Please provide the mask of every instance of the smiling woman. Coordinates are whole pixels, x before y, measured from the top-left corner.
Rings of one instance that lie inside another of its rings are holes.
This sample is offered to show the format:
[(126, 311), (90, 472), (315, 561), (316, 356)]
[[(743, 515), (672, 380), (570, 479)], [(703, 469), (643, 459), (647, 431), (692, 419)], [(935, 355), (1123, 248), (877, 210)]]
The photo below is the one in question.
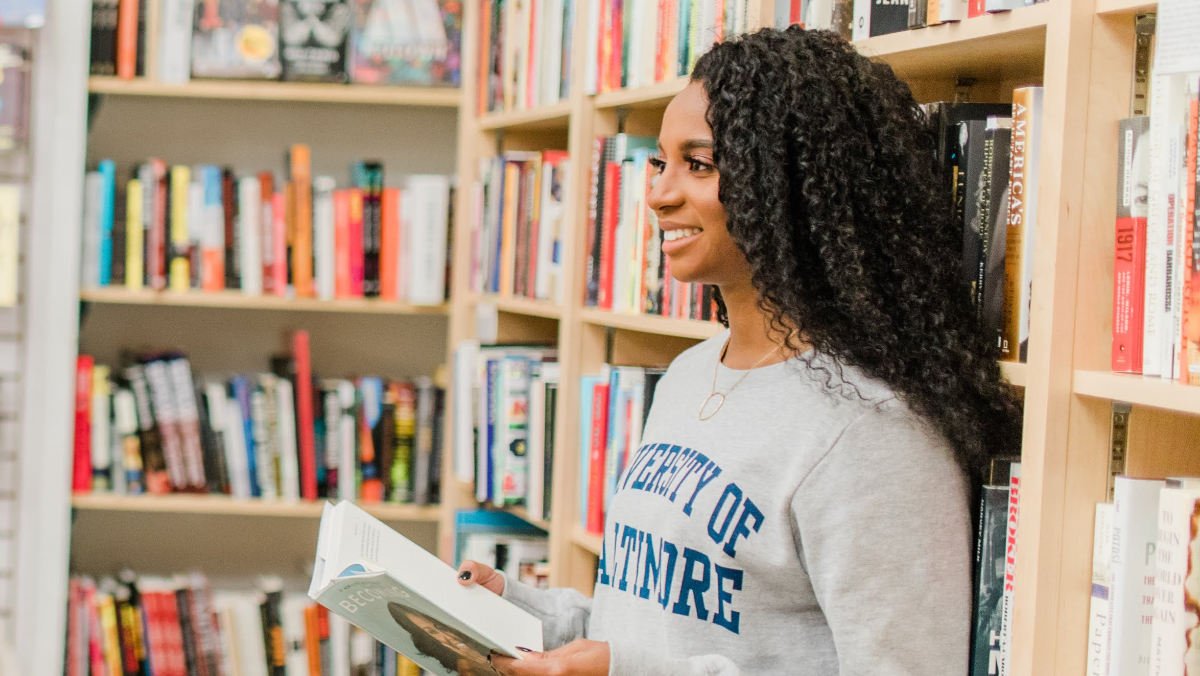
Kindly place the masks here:
[(969, 488), (989, 458), (1019, 449), (1020, 415), (1014, 392), (1004, 383), (957, 271), (956, 241), (925, 120), (906, 86), (833, 34), (792, 29), (766, 30), (718, 44), (697, 62), (691, 82), (665, 109), (648, 204), (656, 214), (674, 278), (717, 286), (720, 318), (729, 330), (679, 355), (659, 384), (643, 435), (610, 499), (593, 600), (570, 590), (535, 591), (474, 562), (463, 564), (463, 584), (481, 584), (542, 618), (548, 652), (524, 660), (494, 659), (500, 674), (647, 675), (656, 674), (855, 676), (959, 676), (967, 671), (970, 604)]

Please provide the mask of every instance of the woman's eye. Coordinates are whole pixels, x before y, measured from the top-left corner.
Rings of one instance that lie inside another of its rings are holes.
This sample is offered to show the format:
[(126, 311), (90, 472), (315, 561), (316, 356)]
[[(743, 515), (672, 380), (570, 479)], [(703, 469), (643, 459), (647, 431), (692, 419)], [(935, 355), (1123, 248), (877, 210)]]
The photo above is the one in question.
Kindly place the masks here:
[(712, 169), (712, 165), (702, 161), (694, 159), (688, 160), (689, 170), (696, 172), (702, 172)]
[(661, 173), (665, 168), (665, 162), (660, 158), (653, 157), (647, 160), (648, 164), (652, 167), (655, 173)]

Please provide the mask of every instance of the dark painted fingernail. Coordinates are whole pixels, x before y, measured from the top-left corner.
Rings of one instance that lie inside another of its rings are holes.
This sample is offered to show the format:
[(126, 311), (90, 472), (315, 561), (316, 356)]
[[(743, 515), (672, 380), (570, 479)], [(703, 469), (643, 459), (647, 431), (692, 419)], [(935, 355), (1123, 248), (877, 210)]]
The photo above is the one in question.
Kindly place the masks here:
[(472, 575), (471, 571), (462, 571), (458, 577), (461, 580), (466, 581), (471, 579)]
[(516, 646), (516, 649), (523, 652), (528, 653), (535, 652), (532, 650), (524, 647), (518, 646)]

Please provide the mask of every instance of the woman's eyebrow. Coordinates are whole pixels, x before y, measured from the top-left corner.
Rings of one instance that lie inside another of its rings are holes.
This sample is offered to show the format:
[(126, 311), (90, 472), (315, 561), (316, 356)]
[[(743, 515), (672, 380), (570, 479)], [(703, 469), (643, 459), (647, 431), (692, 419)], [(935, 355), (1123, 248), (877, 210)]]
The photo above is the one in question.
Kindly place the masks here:
[(713, 141), (706, 139), (691, 139), (681, 143), (681, 150), (685, 152), (696, 149), (713, 149)]

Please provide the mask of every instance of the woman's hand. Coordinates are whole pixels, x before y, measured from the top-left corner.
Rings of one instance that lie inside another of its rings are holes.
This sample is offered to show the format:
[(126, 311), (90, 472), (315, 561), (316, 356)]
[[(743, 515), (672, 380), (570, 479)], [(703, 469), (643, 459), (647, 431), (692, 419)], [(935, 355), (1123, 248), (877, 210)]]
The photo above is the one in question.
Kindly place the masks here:
[(502, 595), (504, 588), (504, 578), (492, 568), (478, 562), (467, 560), (459, 568), (458, 582), (464, 586), (469, 586), (477, 584), (497, 595)]
[(610, 652), (608, 643), (581, 639), (572, 642), (558, 649), (544, 653), (530, 652), (521, 660), (495, 655), (491, 658), (494, 669), (502, 676), (607, 676), (609, 671)]

